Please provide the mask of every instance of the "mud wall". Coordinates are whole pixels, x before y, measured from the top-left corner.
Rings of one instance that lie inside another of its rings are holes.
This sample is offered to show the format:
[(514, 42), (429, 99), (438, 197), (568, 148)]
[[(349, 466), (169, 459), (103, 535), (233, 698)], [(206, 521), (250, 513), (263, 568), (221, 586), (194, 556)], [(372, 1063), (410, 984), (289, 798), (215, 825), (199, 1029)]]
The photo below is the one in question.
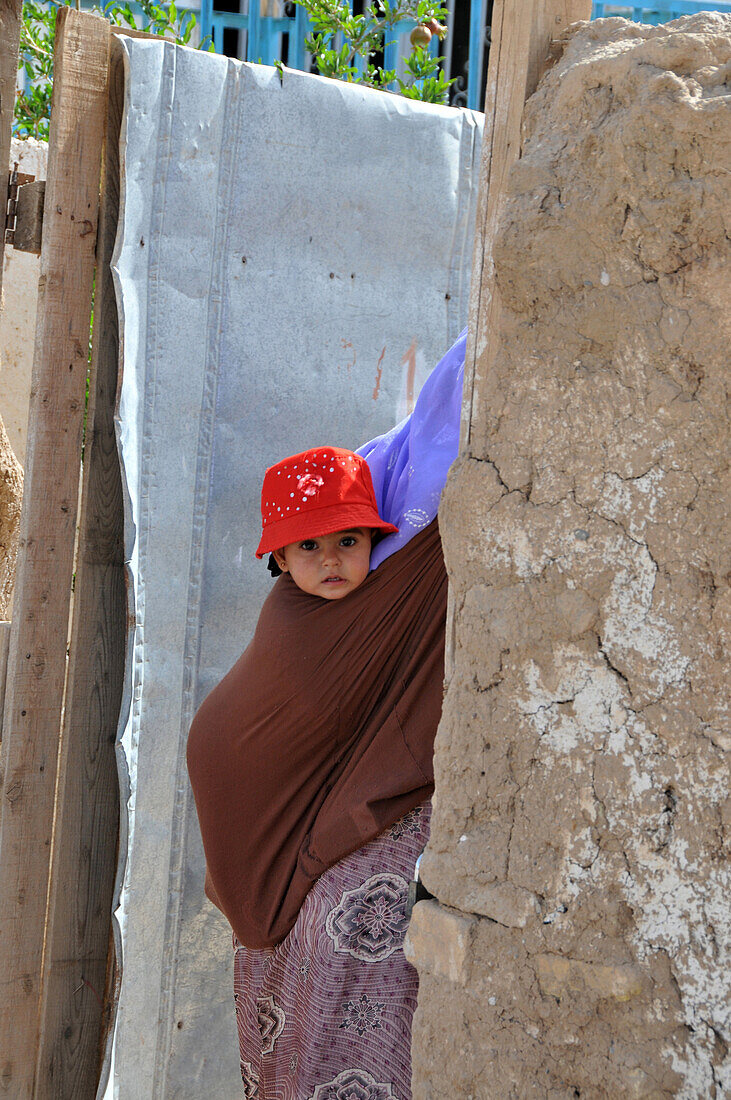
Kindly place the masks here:
[(433, 834), (422, 866), (425, 883), (438, 900), (417, 905), (408, 941), (422, 980), (414, 1037), (415, 1098), (720, 1097), (729, 1086), (728, 875), (723, 862), (729, 816), (724, 654), (729, 606), (727, 379), (729, 338), (728, 235), (730, 16), (703, 13), (656, 29), (613, 19), (582, 25), (525, 108), (523, 157), (513, 170), (494, 255), (503, 307), (497, 361), (489, 376), (477, 372), (470, 453), (452, 471), (440, 515), (455, 608), (453, 656), (437, 750), (437, 790)]

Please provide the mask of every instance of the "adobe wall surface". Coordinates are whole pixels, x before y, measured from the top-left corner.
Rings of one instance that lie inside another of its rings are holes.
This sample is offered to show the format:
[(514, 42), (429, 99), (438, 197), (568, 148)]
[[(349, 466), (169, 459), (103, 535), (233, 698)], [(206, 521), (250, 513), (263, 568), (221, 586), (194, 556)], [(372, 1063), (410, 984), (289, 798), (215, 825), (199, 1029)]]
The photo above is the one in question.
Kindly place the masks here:
[(729, 1090), (728, 847), (729, 804), (724, 649), (730, 624), (726, 397), (729, 341), (728, 218), (731, 17), (708, 13), (652, 29), (612, 18), (581, 26), (526, 108), (523, 156), (513, 171), (494, 259), (503, 306), (498, 360), (490, 377), (478, 377), (473, 419), (473, 455), (453, 467), (440, 516), (456, 611), (454, 659), (437, 746), (437, 790), (432, 839), (422, 864), (425, 883), (438, 900), (416, 906), (408, 943), (422, 980), (414, 1036), (414, 1098), (719, 1098)]

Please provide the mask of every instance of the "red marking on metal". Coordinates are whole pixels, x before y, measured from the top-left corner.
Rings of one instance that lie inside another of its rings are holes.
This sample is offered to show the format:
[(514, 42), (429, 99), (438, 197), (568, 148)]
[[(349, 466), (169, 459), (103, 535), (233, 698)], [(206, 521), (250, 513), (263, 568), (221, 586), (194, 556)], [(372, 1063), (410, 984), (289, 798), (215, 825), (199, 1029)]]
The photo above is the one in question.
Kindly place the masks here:
[(374, 401), (378, 399), (383, 369), (382, 363), (385, 355), (386, 347), (384, 346), (378, 360), (376, 371), (376, 380), (372, 396)]
[(417, 341), (418, 340), (414, 339), (401, 361), (401, 366), (407, 366), (406, 387), (406, 409), (408, 415), (414, 410), (415, 398), (414, 392), (415, 388), (416, 359)]
[[(351, 370), (356, 363), (357, 355), (354, 350), (353, 351), (352, 360), (345, 365), (349, 374)], [(344, 350), (351, 349), (352, 351), (353, 347), (353, 344), (341, 337), (341, 345)]]

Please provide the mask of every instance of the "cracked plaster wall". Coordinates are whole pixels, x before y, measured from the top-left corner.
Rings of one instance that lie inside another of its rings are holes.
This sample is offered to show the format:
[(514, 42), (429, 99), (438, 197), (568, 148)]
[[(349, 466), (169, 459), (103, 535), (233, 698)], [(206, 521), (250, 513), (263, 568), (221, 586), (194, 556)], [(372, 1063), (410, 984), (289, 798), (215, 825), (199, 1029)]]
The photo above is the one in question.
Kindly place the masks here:
[(471, 451), (451, 472), (440, 515), (455, 610), (454, 658), (437, 745), (435, 816), (422, 876), (438, 900), (417, 905), (406, 946), (420, 970), (421, 988), (414, 1032), (414, 1098), (719, 1098), (730, 1089), (727, 831), (729, 823), (725, 647), (729, 607), (727, 380), (729, 345), (728, 261), (731, 16), (707, 13), (653, 28), (611, 19), (581, 25), (526, 107), (522, 158), (512, 171), (494, 256), (503, 307), (495, 370), (476, 378)]

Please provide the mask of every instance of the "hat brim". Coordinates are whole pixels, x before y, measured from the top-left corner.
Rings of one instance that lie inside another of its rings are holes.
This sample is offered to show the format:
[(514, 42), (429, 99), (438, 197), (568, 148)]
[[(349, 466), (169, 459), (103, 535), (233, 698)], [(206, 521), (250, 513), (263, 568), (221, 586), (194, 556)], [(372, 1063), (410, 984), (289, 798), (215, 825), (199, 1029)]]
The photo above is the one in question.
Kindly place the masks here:
[(267, 524), (255, 555), (260, 558), (293, 542), (323, 536), (339, 531), (362, 527), (377, 529), (386, 534), (397, 533), (399, 528), (382, 520), (374, 508), (366, 504), (343, 504), (326, 506), (321, 509), (308, 509)]

